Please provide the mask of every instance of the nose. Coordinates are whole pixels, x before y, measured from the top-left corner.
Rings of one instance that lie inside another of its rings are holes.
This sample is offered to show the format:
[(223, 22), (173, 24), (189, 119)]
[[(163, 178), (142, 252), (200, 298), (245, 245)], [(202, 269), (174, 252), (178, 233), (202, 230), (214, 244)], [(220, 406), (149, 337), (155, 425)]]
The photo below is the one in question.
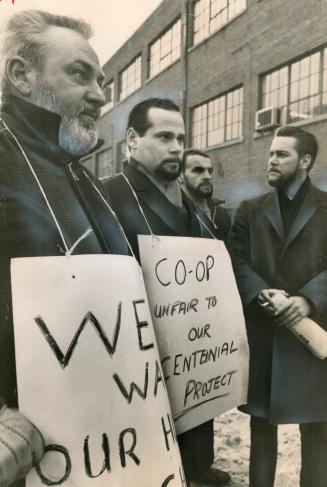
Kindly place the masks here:
[(212, 173), (208, 171), (210, 170), (206, 169), (203, 174), (203, 179), (210, 181), (212, 180)]
[(277, 159), (276, 153), (274, 152), (272, 152), (269, 157), (269, 162), (270, 164), (274, 164), (278, 162)]
[(183, 150), (184, 146), (184, 142), (177, 139), (178, 138), (173, 138), (175, 139), (172, 139), (169, 149), (170, 152), (176, 154), (180, 154)]
[(96, 80), (89, 85), (88, 90), (86, 94), (86, 98), (88, 102), (95, 104), (96, 104), (100, 107), (106, 104), (106, 100), (103, 89), (101, 87)]

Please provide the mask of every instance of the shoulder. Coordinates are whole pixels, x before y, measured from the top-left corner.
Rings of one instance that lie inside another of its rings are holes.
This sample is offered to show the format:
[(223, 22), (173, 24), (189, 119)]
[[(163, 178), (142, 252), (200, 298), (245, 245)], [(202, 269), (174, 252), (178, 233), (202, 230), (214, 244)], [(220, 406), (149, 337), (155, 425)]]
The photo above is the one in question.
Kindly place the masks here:
[(264, 194), (253, 198), (247, 199), (242, 201), (239, 206), (238, 209), (250, 211), (258, 208), (262, 208), (263, 204), (271, 199), (274, 195), (274, 191), (270, 191), (265, 193)]
[(105, 188), (107, 191), (124, 186), (125, 180), (124, 182), (124, 178), (121, 174), (117, 174), (109, 179), (103, 183)]
[(316, 196), (316, 197), (324, 202), (327, 202), (327, 192), (319, 188), (313, 184), (312, 183), (309, 190)]

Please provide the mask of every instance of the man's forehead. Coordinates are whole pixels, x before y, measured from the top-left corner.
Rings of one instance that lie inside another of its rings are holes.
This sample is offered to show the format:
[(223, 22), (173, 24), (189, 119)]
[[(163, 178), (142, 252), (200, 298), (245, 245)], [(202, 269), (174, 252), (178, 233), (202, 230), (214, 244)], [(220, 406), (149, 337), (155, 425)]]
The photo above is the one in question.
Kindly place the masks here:
[(211, 159), (208, 157), (203, 156), (199, 154), (191, 154), (187, 156), (186, 161), (186, 167), (192, 169), (198, 166), (198, 167), (211, 168), (213, 167)]
[(277, 136), (273, 138), (271, 146), (271, 150), (292, 150), (296, 149), (297, 139), (293, 137), (292, 137)]
[(97, 55), (90, 45), (87, 39), (77, 32), (69, 28), (54, 26), (50, 26), (44, 34), (45, 46), (45, 53), (48, 55), (46, 60), (55, 60), (64, 62), (68, 64), (79, 60), (88, 64), (94, 69), (100, 73), (102, 73)]
[(183, 118), (180, 112), (155, 107), (151, 107), (148, 111), (148, 121), (151, 125), (150, 129), (151, 128), (156, 131), (170, 131), (174, 132), (176, 131), (184, 133), (185, 129)]

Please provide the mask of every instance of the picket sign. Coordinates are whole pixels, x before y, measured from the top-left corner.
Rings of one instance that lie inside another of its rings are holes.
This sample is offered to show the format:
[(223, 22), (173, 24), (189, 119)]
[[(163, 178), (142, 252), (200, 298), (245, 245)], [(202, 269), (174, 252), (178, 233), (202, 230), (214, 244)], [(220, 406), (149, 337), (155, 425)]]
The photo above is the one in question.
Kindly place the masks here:
[(247, 398), (249, 354), (246, 330), (242, 307), (229, 255), (222, 241), (198, 238), (157, 236), (138, 236), (143, 274), (164, 372), (177, 433), (181, 433), (198, 425), (236, 406), (246, 403)]
[(62, 485), (66, 487), (101, 487), (105, 485), (119, 487), (180, 487), (185, 485), (178, 448), (143, 281), (140, 268), (133, 257), (106, 255), (85, 255), (81, 256), (27, 258), (12, 259), (11, 269), (18, 389), (20, 409), (41, 431), (45, 439), (47, 452), (38, 469), (31, 472), (27, 481), (27, 487), (40, 487), (46, 485)]

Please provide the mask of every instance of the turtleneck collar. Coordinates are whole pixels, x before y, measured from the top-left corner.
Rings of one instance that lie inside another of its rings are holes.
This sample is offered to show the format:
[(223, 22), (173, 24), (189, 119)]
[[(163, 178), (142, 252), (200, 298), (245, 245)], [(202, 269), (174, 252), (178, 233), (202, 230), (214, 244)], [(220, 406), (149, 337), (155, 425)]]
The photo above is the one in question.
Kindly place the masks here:
[[(59, 129), (61, 121), (60, 115), (39, 107), (18, 97), (10, 94), (5, 97), (1, 110), (1, 116), (5, 122), (17, 137), (20, 142), (29, 149), (37, 152), (41, 154), (46, 152), (47, 156), (56, 163), (62, 164), (77, 161), (80, 157), (68, 153), (59, 146)], [(95, 147), (90, 153), (98, 149), (104, 142), (100, 139)]]

